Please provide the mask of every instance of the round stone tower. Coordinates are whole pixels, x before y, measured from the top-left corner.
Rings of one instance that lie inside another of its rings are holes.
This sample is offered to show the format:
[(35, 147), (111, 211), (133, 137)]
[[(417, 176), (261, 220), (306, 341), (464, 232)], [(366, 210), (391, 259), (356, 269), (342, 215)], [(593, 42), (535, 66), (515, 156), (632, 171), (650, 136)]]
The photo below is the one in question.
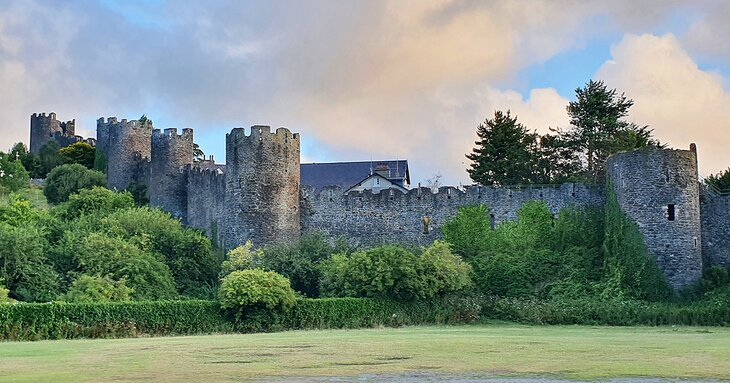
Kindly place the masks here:
[(47, 116), (46, 113), (32, 114), (30, 120), (30, 152), (34, 154), (38, 155), (43, 147), (49, 142), (54, 140), (57, 135), (64, 136), (73, 136), (75, 133), (75, 120), (64, 122), (58, 121), (55, 113), (51, 112)]
[(150, 202), (150, 206), (159, 207), (163, 210), (168, 212), (174, 217), (180, 219), (185, 225), (187, 222), (187, 177), (184, 171), (185, 167), (193, 163), (193, 130), (189, 128), (182, 129), (182, 135), (177, 135), (177, 129), (173, 128), (162, 131), (156, 128), (152, 134), (151, 163), (148, 189)]
[(664, 273), (671, 286), (677, 290), (692, 284), (699, 280), (702, 275), (701, 229), (699, 188), (696, 147), (692, 144), (690, 150), (669, 150), (649, 149), (617, 154), (610, 157), (607, 163), (608, 175), (619, 205), (625, 214), (636, 223), (644, 237), (648, 250)]
[(125, 119), (118, 121), (116, 117), (109, 117), (106, 121), (101, 117), (97, 122), (97, 166), (107, 171), (107, 186), (111, 189), (125, 190), (132, 182), (140, 184), (146, 184), (146, 177), (143, 164), (151, 158), (151, 146), (152, 126), (148, 123), (143, 124), (136, 120), (129, 121)]
[(300, 180), (300, 142), (299, 135), (284, 128), (278, 128), (274, 134), (269, 126), (252, 126), (248, 136), (243, 128), (233, 129), (226, 137), (226, 207), (221, 228), (226, 248), (232, 248), (251, 240), (256, 247), (279, 243), (284, 243), (296, 240), (300, 233), (299, 190)]

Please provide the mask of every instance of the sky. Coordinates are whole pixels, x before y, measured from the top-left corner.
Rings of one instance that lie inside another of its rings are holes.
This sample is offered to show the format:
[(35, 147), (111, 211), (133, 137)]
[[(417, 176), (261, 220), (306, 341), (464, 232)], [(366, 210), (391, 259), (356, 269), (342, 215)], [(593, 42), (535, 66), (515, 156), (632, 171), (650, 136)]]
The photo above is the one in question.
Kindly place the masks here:
[(225, 156), (225, 134), (233, 128), (259, 124), (286, 127), (302, 136), (302, 162), (409, 159), (413, 186), (441, 174), (444, 185), (470, 184), (465, 155), (473, 149), (477, 126), (497, 110), (510, 110), (527, 128), (542, 133), (569, 126), (566, 105), (589, 79), (602, 80), (635, 101), (627, 120), (653, 128), (655, 136), (672, 147), (686, 149), (694, 142), (698, 146), (701, 177), (730, 167), (730, 37), (730, 1), (617, 0), (611, 1), (550, 0), (502, 1), (363, 0), (253, 1), (138, 0), (64, 1), (0, 0), (0, 149), (8, 149), (17, 141), (29, 142), (29, 118), (32, 113), (56, 112), (60, 120), (76, 119), (78, 134), (95, 137), (96, 120), (102, 116), (135, 119), (146, 113), (157, 128), (192, 127), (201, 149), (223, 163)]

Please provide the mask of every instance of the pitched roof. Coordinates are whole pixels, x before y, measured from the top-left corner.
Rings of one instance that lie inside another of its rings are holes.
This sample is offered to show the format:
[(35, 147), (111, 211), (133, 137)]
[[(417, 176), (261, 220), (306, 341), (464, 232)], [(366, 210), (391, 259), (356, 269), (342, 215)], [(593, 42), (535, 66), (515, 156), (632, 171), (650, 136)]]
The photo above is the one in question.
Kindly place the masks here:
[(311, 163), (301, 164), (301, 184), (312, 186), (316, 192), (327, 186), (340, 186), (344, 190), (348, 189), (362, 181), (372, 174), (379, 165), (387, 165), (390, 173), (388, 180), (400, 186), (410, 183), (410, 178), (407, 160), (391, 160), (387, 161), (336, 162), (332, 163)]
[(377, 192), (390, 189), (396, 189), (404, 193), (408, 193), (408, 190), (399, 184), (395, 183), (392, 179), (389, 179), (381, 175), (376, 173), (368, 176), (356, 184), (347, 189), (344, 193), (347, 194), (354, 189), (358, 187), (362, 186), (362, 184), (369, 180), (373, 178), (379, 178), (388, 182), (390, 186), (387, 188), (381, 187), (377, 188)]

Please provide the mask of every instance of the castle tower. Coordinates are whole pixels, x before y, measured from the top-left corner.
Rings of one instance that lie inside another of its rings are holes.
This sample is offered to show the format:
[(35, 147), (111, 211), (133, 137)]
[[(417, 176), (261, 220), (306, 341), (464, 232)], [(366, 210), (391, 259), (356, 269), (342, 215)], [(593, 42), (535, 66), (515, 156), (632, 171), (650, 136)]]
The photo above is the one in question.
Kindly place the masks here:
[(233, 129), (226, 137), (226, 205), (221, 230), (225, 248), (232, 248), (251, 240), (256, 247), (278, 243), (290, 242), (298, 239), (300, 232), (299, 192), (300, 180), (300, 141), (299, 134), (292, 134), (287, 128), (278, 128), (274, 134), (269, 126), (253, 126), (248, 136), (243, 128)]
[(691, 150), (667, 150), (649, 149), (617, 154), (610, 157), (607, 163), (607, 171), (619, 205), (626, 215), (636, 223), (643, 235), (650, 254), (656, 259), (657, 264), (663, 271), (670, 285), (677, 290), (692, 284), (701, 279), (702, 269), (700, 206), (696, 147), (692, 144)]
[(64, 122), (58, 121), (54, 112), (50, 112), (47, 116), (46, 113), (36, 114), (32, 114), (30, 120), (30, 129), (31, 133), (30, 142), (30, 152), (37, 155), (39, 154), (41, 150), (48, 142), (56, 140), (57, 135), (71, 137), (75, 136), (75, 120)]
[(144, 162), (148, 161), (151, 156), (151, 146), (152, 126), (148, 124), (142, 124), (137, 120), (129, 121), (125, 119), (118, 121), (116, 117), (109, 117), (106, 121), (101, 117), (97, 122), (97, 156), (96, 161), (97, 167), (107, 171), (107, 186), (112, 189), (124, 190), (132, 183), (146, 184), (146, 177), (144, 173)]
[(177, 129), (172, 128), (163, 130), (155, 129), (152, 134), (152, 140), (150, 173), (148, 189), (150, 201), (150, 206), (159, 207), (163, 210), (168, 212), (174, 217), (180, 219), (187, 225), (187, 177), (184, 171), (185, 167), (193, 163), (193, 130), (189, 128), (182, 129), (182, 135), (177, 135)]

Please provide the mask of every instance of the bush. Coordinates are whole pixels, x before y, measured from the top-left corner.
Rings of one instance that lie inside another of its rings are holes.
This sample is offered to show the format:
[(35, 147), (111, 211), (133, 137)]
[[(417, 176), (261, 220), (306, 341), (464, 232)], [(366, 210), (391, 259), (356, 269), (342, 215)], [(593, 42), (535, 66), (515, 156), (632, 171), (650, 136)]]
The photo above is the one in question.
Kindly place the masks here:
[(116, 281), (108, 277), (101, 277), (95, 276), (83, 275), (75, 279), (68, 292), (64, 295), (63, 300), (68, 302), (81, 303), (93, 303), (116, 302), (131, 301), (130, 297), (134, 290), (126, 286), (126, 281), (123, 279)]
[(47, 198), (49, 203), (60, 203), (68, 200), (69, 196), (83, 189), (90, 189), (96, 186), (105, 186), (106, 182), (105, 175), (100, 172), (88, 169), (82, 165), (76, 164), (58, 166), (49, 172), (44, 189), (44, 194)]
[(421, 271), (423, 276), (424, 290), (424, 297), (430, 299), (437, 296), (442, 296), (448, 294), (459, 293), (472, 287), (472, 282), (470, 276), (472, 269), (470, 265), (462, 261), (461, 258), (452, 253), (448, 243), (440, 241), (435, 241), (432, 245), (425, 249), (420, 257)]
[(50, 141), (44, 145), (39, 152), (39, 168), (35, 178), (46, 178), (51, 171), (53, 169), (64, 164), (60, 152), (60, 145), (55, 141)]
[(259, 249), (254, 250), (253, 245), (251, 241), (247, 241), (245, 244), (229, 251), (228, 251), (226, 260), (222, 262), (220, 276), (222, 278), (235, 271), (248, 270), (258, 268), (260, 267), (261, 261), (264, 255), (263, 250)]
[(62, 162), (65, 164), (79, 164), (89, 169), (93, 169), (96, 155), (96, 149), (87, 143), (83, 142), (77, 142), (59, 150)]
[(235, 271), (223, 278), (219, 292), (219, 298), (222, 308), (232, 310), (240, 319), (250, 311), (265, 309), (286, 312), (296, 304), (294, 292), (291, 288), (290, 283), (286, 278), (274, 272), (269, 272), (261, 270), (242, 270)]
[(454, 252), (462, 257), (466, 260), (470, 260), (489, 248), (491, 239), (493, 238), (492, 224), (489, 211), (487, 207), (483, 205), (474, 205), (459, 208), (457, 215), (453, 218), (447, 221), (442, 227), (442, 231), (445, 241), (451, 244)]
[(6, 282), (12, 297), (19, 300), (31, 302), (45, 302), (55, 299), (58, 293), (58, 275), (48, 263), (44, 255), (48, 245), (42, 233), (37, 227), (27, 226), (11, 226), (5, 223), (0, 223), (0, 266), (0, 278)]
[(65, 220), (72, 220), (88, 214), (95, 214), (104, 216), (119, 210), (134, 208), (135, 204), (134, 200), (129, 192), (117, 192), (101, 187), (94, 187), (91, 189), (82, 189), (76, 194), (70, 195), (67, 201), (60, 205), (56, 209), (56, 215)]
[(310, 233), (302, 236), (296, 243), (269, 247), (264, 249), (263, 256), (259, 258), (260, 267), (266, 270), (274, 271), (288, 278), (291, 282), (293, 289), (307, 297), (319, 297), (320, 264), (330, 258), (333, 254), (342, 253), (347, 253), (349, 249), (345, 243), (340, 241), (330, 244), (322, 234), (316, 233)]
[(20, 161), (13, 160), (7, 155), (0, 153), (0, 190), (5, 189), (12, 192), (17, 191), (22, 188), (26, 188), (30, 186), (29, 181), (29, 174)]

